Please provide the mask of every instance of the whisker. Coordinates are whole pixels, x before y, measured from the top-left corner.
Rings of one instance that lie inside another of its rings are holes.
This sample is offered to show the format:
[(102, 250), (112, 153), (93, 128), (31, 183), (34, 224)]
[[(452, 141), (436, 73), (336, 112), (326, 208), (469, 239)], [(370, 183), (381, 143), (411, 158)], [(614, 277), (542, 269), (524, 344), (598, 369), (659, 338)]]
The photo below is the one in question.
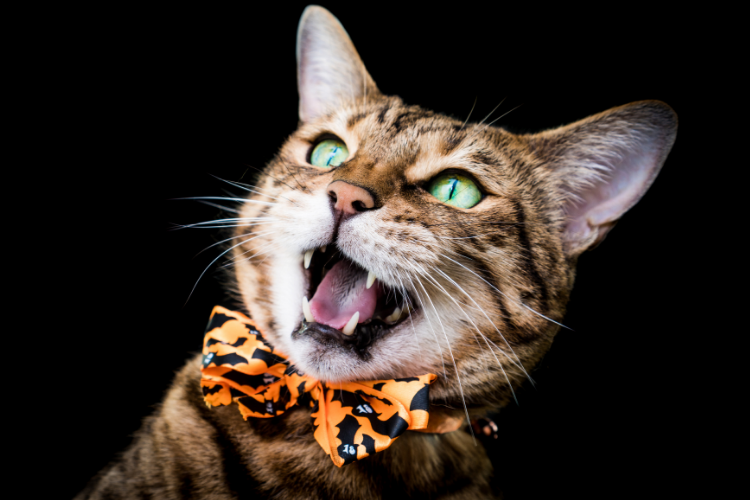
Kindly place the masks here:
[(537, 315), (559, 326), (567, 329), (573, 331), (572, 329), (536, 311), (528, 306), (522, 302), (517, 301), (513, 298), (509, 297), (481, 276), (476, 273), (465, 266), (454, 260), (442, 253), (442, 256), (460, 266), (473, 274), (479, 278), (504, 297), (512, 301), (517, 304), (522, 306)]
[[(281, 247), (280, 243), (269, 243), (256, 253), (242, 260), (249, 261), (257, 257), (268, 253)], [(222, 266), (222, 268), (227, 268), (237, 264), (240, 261), (236, 261), (237, 258), (250, 252), (250, 249), (242, 254), (231, 259), (232, 261)], [(265, 262), (265, 258), (259, 263), (261, 264)]]
[(233, 213), (239, 214), (241, 212), (240, 211), (233, 208), (228, 207), (210, 202), (208, 201), (200, 200), (199, 203), (217, 208), (221, 209), (221, 210)]
[[(402, 281), (400, 273), (397, 273), (396, 279), (398, 280), (404, 302), (399, 306), (403, 310), (408, 302), (410, 307), (412, 311), (415, 309), (411, 301), (407, 290), (405, 286)], [(409, 317), (414, 338), (415, 344), (419, 350), (420, 354), (420, 361), (424, 360), (420, 344), (417, 335), (416, 330), (414, 326), (413, 315), (409, 313)], [(442, 352), (442, 348), (438, 343), (438, 347), (440, 351), (441, 355), (441, 361), (443, 358)], [(445, 375), (444, 361), (443, 364), (443, 371)]]
[(509, 114), (522, 106), (522, 104), (519, 104), (519, 105), (513, 108), (486, 125), (485, 128), (489, 127), (490, 126), (496, 122)]
[[(455, 299), (441, 286), (436, 281), (436, 284), (443, 292), (447, 296), (456, 304), (487, 344), (487, 346), (498, 364), (507, 382), (513, 397), (518, 405), (518, 401), (515, 392), (507, 374), (502, 364), (489, 344), (491, 342), (481, 331), (470, 316), (463, 310)], [(433, 267), (434, 270), (438, 272), (446, 278), (472, 301), (491, 323), (503, 340), (505, 338), (496, 326), (489, 318), (483, 308), (481, 308), (465, 290), (440, 269)], [(492, 343), (510, 362), (521, 369), (533, 385), (534, 383), (530, 376), (521, 363), (516, 353), (512, 352), (516, 358), (517, 363), (504, 351)]]
[(230, 184), (243, 190), (264, 196), (274, 199), (286, 199), (280, 196), (274, 196), (268, 193), (269, 190), (256, 185), (245, 183), (238, 181), (231, 181), (221, 178), (216, 177), (217, 179)]
[(490, 125), (484, 125), (483, 127), (483, 122), (491, 116), (502, 104), (506, 98), (503, 98), (499, 104), (486, 116), (478, 123), (474, 125), (474, 131), (469, 136), (464, 138), (460, 140), (460, 143), (470, 142), (473, 139), (480, 133), (486, 130)]
[[(236, 260), (242, 256), (254, 250), (250, 249), (240, 254), (235, 256), (228, 259), (229, 263), (221, 267), (229, 267)], [(266, 236), (275, 232), (273, 231), (267, 231), (263, 233), (258, 233), (253, 239), (256, 237)], [(265, 244), (268, 245), (272, 244), (276, 246), (281, 246), (281, 243), (277, 242), (270, 242)]]
[(243, 237), (246, 237), (254, 234), (257, 236), (259, 236), (273, 233), (269, 231), (264, 233), (246, 233), (241, 235), (237, 235), (212, 244), (199, 252), (194, 256), (196, 257), (209, 249), (231, 240)]
[[(443, 375), (445, 380), (448, 380), (443, 354), (442, 347), (435, 332), (434, 327), (430, 318), (426, 311), (425, 303), (421, 296), (419, 292), (416, 288), (413, 281), (409, 275), (406, 275), (406, 277), (409, 281), (414, 292), (421, 305), (423, 310), (425, 311), (424, 315), (430, 327), (430, 329), (441, 354), (441, 360), (443, 367)], [(413, 319), (412, 324), (413, 326)]]
[[(454, 280), (443, 271), (433, 266), (432, 268), (443, 276), (469, 299), (475, 305), (476, 309), (482, 313), (490, 324), (492, 324), (495, 330), (498, 334), (506, 343), (516, 359), (515, 361), (511, 358), (508, 355), (505, 351), (501, 350), (506, 357), (515, 365), (520, 368), (530, 380), (530, 376), (525, 370), (519, 358), (495, 324), (489, 317), (484, 309), (476, 303), (473, 297), (467, 292)], [(472, 320), (472, 324), (479, 330), (476, 326)]]
[(263, 193), (261, 188), (247, 184), (235, 181), (231, 181), (212, 175), (212, 177), (249, 192), (270, 198), (275, 199), (285, 199), (290, 202), (295, 203), (294, 202), (285, 197), (277, 196), (273, 196), (269, 194)]
[(481, 123), (477, 125), (477, 127), (472, 135), (468, 138), (463, 141), (469, 141), (475, 137), (489, 128), (493, 124), (511, 112), (519, 108), (522, 105), (519, 105), (500, 116), (491, 122), (480, 127)]
[[(270, 221), (275, 221), (280, 220), (274, 217), (259, 217), (257, 218), (237, 218), (217, 219), (209, 221), (204, 221), (196, 223), (184, 225), (182, 224), (174, 224), (175, 226), (171, 230), (194, 228), (202, 228), (241, 227), (249, 225), (256, 225), (259, 223)], [(238, 222), (253, 222), (253, 224), (238, 224)]]
[(283, 181), (273, 176), (266, 172), (264, 174), (263, 169), (250, 165), (246, 165), (247, 167), (252, 168), (268, 177), (277, 181), (278, 182), (283, 184), (293, 190), (295, 189), (294, 187)]
[[(467, 422), (472, 422), (468, 412), (468, 408), (466, 403), (463, 389), (458, 367), (453, 354), (448, 337), (436, 308), (425, 288), (418, 276), (413, 276), (416, 278), (435, 312), (435, 314), (443, 332), (447, 345), (455, 370), (461, 396), (467, 419)], [(475, 438), (470, 424), (469, 427), (472, 438)]]
[(211, 262), (204, 270), (201, 274), (191, 290), (191, 291), (183, 307), (187, 304), (196, 288), (199, 282), (208, 269), (218, 260), (228, 252), (252, 239), (252, 238), (241, 242), (231, 247), (223, 252), (213, 260)]
[(290, 175), (291, 175), (300, 190), (305, 190), (305, 185), (301, 184), (294, 171), (292, 170), (291, 169), (291, 165), (285, 162), (284, 167), (286, 172)]
[(490, 111), (490, 113), (483, 118), (477, 125), (480, 125), (494, 113), (503, 103), (507, 98), (508, 97), (504, 97), (497, 106)]
[(254, 223), (236, 224), (230, 224), (230, 223), (211, 225), (203, 225), (199, 227), (196, 227), (192, 225), (184, 226), (179, 225), (175, 225), (175, 227), (170, 228), (171, 231), (175, 231), (185, 229), (222, 229), (231, 228), (252, 227), (257, 226), (263, 224), (263, 222), (252, 222)]
[(174, 198), (170, 200), (215, 200), (234, 201), (242, 203), (251, 203), (267, 205), (277, 205), (278, 203), (255, 200), (244, 198), (231, 198), (227, 197), (207, 196), (201, 197), (188, 197)]
[(468, 122), (475, 107), (479, 98), (475, 97), (475, 100), (466, 119), (459, 130), (459, 132), (463, 129)]

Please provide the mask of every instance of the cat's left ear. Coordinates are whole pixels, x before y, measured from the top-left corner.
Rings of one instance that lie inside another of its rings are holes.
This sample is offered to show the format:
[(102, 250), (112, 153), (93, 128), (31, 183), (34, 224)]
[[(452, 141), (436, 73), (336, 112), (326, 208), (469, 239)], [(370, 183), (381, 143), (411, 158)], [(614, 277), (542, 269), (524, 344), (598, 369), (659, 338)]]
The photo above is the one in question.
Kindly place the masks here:
[(327, 10), (319, 6), (311, 5), (306, 8), (301, 17), (297, 35), (298, 88), (300, 97), (299, 116), (303, 122), (308, 122), (328, 113), (345, 103), (364, 97), (379, 94), (377, 87), (367, 71), (347, 33), (339, 21)]
[(570, 256), (575, 256), (599, 243), (622, 215), (640, 199), (654, 180), (674, 143), (677, 129), (677, 116), (669, 106), (659, 101), (640, 101), (612, 109), (560, 128), (525, 137), (531, 149), (544, 163), (561, 199), (565, 216), (562, 238), (565, 252)]

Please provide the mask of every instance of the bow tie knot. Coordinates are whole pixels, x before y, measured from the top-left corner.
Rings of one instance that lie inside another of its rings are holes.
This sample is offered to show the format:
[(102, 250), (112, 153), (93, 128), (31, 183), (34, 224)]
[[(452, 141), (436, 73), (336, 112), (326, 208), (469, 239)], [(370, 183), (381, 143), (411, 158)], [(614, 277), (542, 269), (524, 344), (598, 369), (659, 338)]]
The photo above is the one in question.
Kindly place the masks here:
[(338, 467), (371, 455), (386, 448), (406, 430), (427, 430), (429, 421), (429, 385), (437, 378), (434, 374), (398, 379), (338, 383), (332, 387), (295, 369), (286, 357), (266, 341), (252, 320), (242, 313), (215, 306), (204, 339), (201, 383), (205, 401), (209, 407), (237, 404), (243, 418), (268, 418), (280, 415), (295, 405), (312, 407), (314, 437)]

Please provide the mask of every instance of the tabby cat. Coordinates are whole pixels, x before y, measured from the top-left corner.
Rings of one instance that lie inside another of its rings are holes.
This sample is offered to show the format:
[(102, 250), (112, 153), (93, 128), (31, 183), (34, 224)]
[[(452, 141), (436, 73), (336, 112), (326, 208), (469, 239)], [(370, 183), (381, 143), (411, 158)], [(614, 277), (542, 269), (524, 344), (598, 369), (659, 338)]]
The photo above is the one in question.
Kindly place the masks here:
[(272, 418), (243, 418), (236, 403), (220, 405), (210, 398), (215, 387), (201, 382), (201, 367), (208, 367), (211, 359), (196, 357), (181, 370), (157, 413), (147, 419), (128, 451), (90, 483), (78, 498), (387, 498), (405, 495), (434, 498), (498, 498), (490, 483), (493, 467), (470, 433), (468, 421), (507, 404), (548, 349), (563, 318), (573, 282), (578, 255), (598, 244), (621, 216), (638, 201), (655, 178), (674, 142), (678, 120), (669, 106), (654, 100), (624, 105), (557, 129), (519, 136), (485, 123), (471, 124), (443, 116), (380, 93), (340, 23), (324, 8), (311, 6), (303, 12), (298, 31), (297, 48), (300, 124), (254, 186), (235, 185), (247, 191), (228, 250), (234, 265), (235, 290), (245, 310), (224, 313), (254, 326), (263, 344), (285, 355), (296, 371), (335, 389), (353, 381), (410, 380), (428, 374), (438, 375), (429, 386), (430, 432), (405, 431), (385, 450), (365, 454), (363, 442), (354, 440), (356, 460), (338, 468), (317, 442), (311, 417), (319, 408), (300, 403)]

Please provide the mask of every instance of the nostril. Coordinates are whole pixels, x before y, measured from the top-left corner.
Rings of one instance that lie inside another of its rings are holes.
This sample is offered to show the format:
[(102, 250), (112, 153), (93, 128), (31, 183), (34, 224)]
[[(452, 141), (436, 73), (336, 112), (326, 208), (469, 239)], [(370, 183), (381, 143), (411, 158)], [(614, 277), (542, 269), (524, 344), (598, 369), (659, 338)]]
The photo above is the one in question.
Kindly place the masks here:
[(356, 212), (363, 212), (369, 209), (366, 206), (362, 201), (357, 200), (352, 202), (352, 206)]
[(336, 193), (332, 190), (331, 189), (328, 193), (328, 194), (333, 203), (337, 202), (337, 197)]

